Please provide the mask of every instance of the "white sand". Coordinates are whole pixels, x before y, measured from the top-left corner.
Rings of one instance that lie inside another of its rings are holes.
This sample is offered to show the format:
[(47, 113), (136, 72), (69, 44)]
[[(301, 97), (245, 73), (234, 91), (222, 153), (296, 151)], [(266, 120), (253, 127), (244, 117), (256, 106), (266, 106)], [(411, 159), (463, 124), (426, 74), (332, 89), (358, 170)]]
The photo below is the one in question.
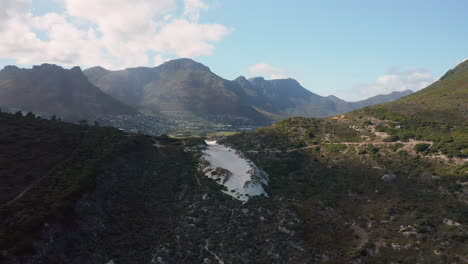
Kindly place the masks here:
[[(263, 184), (267, 185), (268, 179), (268, 175), (248, 160), (243, 157), (233, 149), (216, 143), (216, 141), (207, 141), (208, 148), (203, 151), (203, 159), (209, 163), (209, 166), (204, 168), (203, 170), (206, 176), (215, 179), (219, 179), (217, 182), (227, 187), (226, 193), (239, 200), (243, 201), (247, 201), (250, 197), (260, 195), (268, 196), (263, 187)], [(217, 168), (222, 168), (230, 172), (228, 178), (221, 177), (219, 174), (213, 175), (212, 172)]]

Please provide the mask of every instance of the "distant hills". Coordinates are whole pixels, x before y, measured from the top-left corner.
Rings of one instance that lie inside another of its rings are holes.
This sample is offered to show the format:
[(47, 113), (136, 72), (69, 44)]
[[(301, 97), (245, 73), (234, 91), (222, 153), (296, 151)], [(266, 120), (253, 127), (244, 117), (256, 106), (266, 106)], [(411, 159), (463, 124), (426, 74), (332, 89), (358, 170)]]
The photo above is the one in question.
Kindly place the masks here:
[(75, 67), (69, 70), (63, 68), (55, 65), (45, 64), (39, 66), (35, 66), (31, 69), (23, 69), (13, 66), (8, 66), (0, 71), (0, 107), (45, 115), (56, 115), (62, 118), (70, 120), (87, 119), (94, 117), (109, 115), (133, 115), (139, 112), (138, 110), (117, 100), (105, 93), (89, 82), (79, 67)]
[(107, 93), (124, 102), (148, 111), (157, 112), (186, 112), (206, 114), (215, 114), (239, 116), (257, 120), (268, 119), (278, 119), (290, 116), (325, 117), (343, 113), (362, 107), (394, 100), (411, 93), (411, 91), (395, 92), (389, 95), (382, 95), (358, 102), (347, 102), (336, 97), (323, 97), (313, 93), (303, 87), (295, 79), (266, 80), (260, 77), (248, 79), (242, 76), (232, 81), (221, 78), (212, 72), (208, 67), (189, 59), (176, 59), (154, 68), (139, 67), (117, 71), (110, 71), (100, 67), (91, 68), (84, 71), (92, 83)]

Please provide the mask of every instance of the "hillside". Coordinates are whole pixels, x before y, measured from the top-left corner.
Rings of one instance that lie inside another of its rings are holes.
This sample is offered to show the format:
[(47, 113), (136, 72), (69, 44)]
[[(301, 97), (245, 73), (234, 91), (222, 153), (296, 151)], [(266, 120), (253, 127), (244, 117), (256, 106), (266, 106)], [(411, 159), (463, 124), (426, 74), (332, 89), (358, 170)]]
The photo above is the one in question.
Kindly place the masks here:
[[(415, 94), (393, 102), (369, 107), (327, 119), (290, 118), (252, 132), (241, 133), (224, 139), (221, 143), (240, 149), (252, 160), (261, 166), (270, 176), (270, 193), (289, 198), (306, 221), (314, 224), (321, 211), (343, 219), (349, 225), (342, 230), (352, 229), (358, 242), (354, 245), (355, 253), (345, 254), (334, 258), (335, 263), (467, 263), (465, 242), (468, 237), (468, 129), (466, 119), (468, 89), (467, 70), (465, 62), (449, 72), (437, 82)], [(313, 234), (311, 239), (321, 247), (329, 241), (335, 244), (329, 248), (343, 248), (343, 244), (339, 244), (340, 235), (314, 229), (307, 229)]]
[[(284, 189), (280, 194), (274, 184), (267, 189), (268, 197), (251, 198), (246, 204), (224, 193), (222, 187), (199, 170), (200, 156), (204, 146), (199, 139), (191, 138), (181, 140), (124, 133), (115, 129), (92, 126), (82, 126), (28, 116), (0, 113), (2, 160), (2, 188), (8, 194), (3, 196), (0, 206), (0, 262), (8, 263), (148, 263), (155, 259), (165, 263), (252, 263), (308, 263), (311, 259), (321, 263), (348, 251), (352, 252), (359, 241), (353, 238), (354, 231), (345, 220), (327, 212), (326, 205), (316, 204), (309, 208), (316, 214), (312, 222), (295, 203), (296, 195)], [(339, 174), (337, 170), (317, 164), (316, 168), (330, 176)], [(314, 237), (323, 230), (332, 233)], [(33, 173), (21, 168), (35, 168)]]
[[(220, 258), (230, 263), (254, 262), (303, 263), (319, 254), (318, 250), (309, 248), (301, 234), (291, 238), (288, 229), (295, 229), (301, 233), (296, 212), (278, 198), (266, 199), (259, 198), (247, 203), (243, 203), (221, 192), (222, 187), (198, 170), (202, 146), (199, 139), (191, 138), (185, 140), (129, 134), (114, 129), (94, 126), (82, 126), (28, 116), (0, 113), (2, 159), (1, 184), (3, 190), (0, 208), (0, 263), (149, 263), (155, 259), (165, 263), (217, 263)], [(270, 252), (271, 248), (285, 251), (279, 256)], [(21, 168), (34, 168), (33, 172)], [(44, 144), (51, 145), (48, 149)]]
[(468, 123), (468, 61), (466, 61), (449, 71), (437, 81), (428, 87), (401, 100), (394, 102), (380, 105), (366, 109), (366, 112), (377, 112), (382, 111), (389, 112), (411, 118), (428, 121), (447, 123), (453, 125)]
[(0, 107), (12, 110), (19, 110), (49, 116), (56, 115), (64, 119), (71, 120), (88, 119), (101, 116), (110, 115), (135, 115), (137, 110), (116, 100), (91, 84), (81, 70), (77, 67), (67, 70), (55, 65), (44, 64), (40, 66), (35, 66), (31, 69), (20, 69), (14, 66), (6, 66), (0, 73)]

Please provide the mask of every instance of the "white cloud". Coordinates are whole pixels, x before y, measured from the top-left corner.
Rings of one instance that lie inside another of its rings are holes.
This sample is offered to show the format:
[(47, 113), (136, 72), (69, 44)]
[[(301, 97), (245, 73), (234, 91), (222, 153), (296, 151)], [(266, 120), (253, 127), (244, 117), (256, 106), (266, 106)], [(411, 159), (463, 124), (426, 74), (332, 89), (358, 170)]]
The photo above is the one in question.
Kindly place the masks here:
[[(60, 14), (50, 13), (40, 16), (31, 15), (31, 0), (2, 0), (2, 9), (0, 9), (0, 58), (16, 59), (18, 64), (36, 64), (46, 62), (57, 63), (63, 65), (77, 65), (88, 66), (101, 65), (108, 68), (118, 68), (147, 65), (152, 61), (159, 63), (169, 56), (189, 57), (193, 58), (211, 54), (214, 50), (214, 44), (222, 39), (230, 31), (224, 25), (199, 23), (200, 12), (210, 7), (200, 0), (185, 0), (182, 5), (175, 0), (62, 0), (66, 11)], [(152, 59), (148, 54), (156, 54)], [(38, 32), (45, 36), (40, 38)]]
[(248, 71), (249, 75), (254, 77), (256, 76), (260, 76), (271, 79), (282, 79), (287, 78), (286, 71), (285, 69), (279, 67), (275, 67), (268, 64), (262, 62), (249, 67)]
[(391, 69), (387, 74), (379, 76), (374, 82), (359, 84), (347, 91), (342, 91), (338, 93), (338, 96), (347, 100), (360, 100), (381, 94), (387, 94), (396, 91), (412, 90), (414, 92), (424, 88), (432, 84), (435, 80), (432, 73), (428, 70), (419, 68), (417, 69), (412, 69), (404, 71), (397, 69)]
[(184, 11), (184, 15), (193, 21), (198, 21), (198, 20), (200, 16), (200, 12), (203, 10), (207, 10), (209, 7), (208, 5), (199, 0), (184, 0), (185, 7)]

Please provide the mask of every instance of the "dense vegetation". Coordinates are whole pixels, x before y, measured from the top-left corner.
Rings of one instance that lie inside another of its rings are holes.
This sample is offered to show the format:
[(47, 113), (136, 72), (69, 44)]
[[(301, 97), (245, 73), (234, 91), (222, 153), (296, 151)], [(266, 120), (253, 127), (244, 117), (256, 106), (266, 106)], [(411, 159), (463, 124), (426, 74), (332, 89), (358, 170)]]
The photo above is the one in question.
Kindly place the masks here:
[[(405, 142), (377, 142), (375, 138), (360, 142), (354, 133), (343, 128), (347, 121), (302, 119), (294, 118), (254, 132), (238, 134), (224, 140), (223, 143), (242, 149), (270, 175), (269, 193), (273, 196), (288, 197), (292, 202), (305, 222), (302, 227), (310, 236), (310, 244), (324, 252), (348, 252), (343, 256), (335, 258), (336, 263), (346, 263), (353, 260), (368, 263), (386, 263), (393, 262), (410, 263), (417, 262), (430, 263), (459, 262), (466, 253), (464, 246), (468, 238), (465, 224), (468, 219), (468, 208), (465, 203), (466, 183), (468, 179), (468, 167), (466, 163), (446, 162), (441, 159), (425, 158), (431, 150), (430, 145), (425, 143), (414, 144), (414, 150), (406, 148)], [(450, 221), (457, 222), (456, 226), (449, 226)], [(336, 219), (330, 223), (330, 213)], [(329, 221), (326, 223), (316, 220), (320, 218)], [(311, 143), (307, 148), (297, 149)], [(335, 130), (328, 128), (335, 125)], [(370, 134), (364, 130), (363, 135)]]
[(0, 113), (1, 139), (1, 145), (2, 151), (0, 155), (3, 170), (0, 175), (2, 182), (2, 205), (0, 212), (2, 223), (0, 230), (0, 246), (4, 247), (16, 240), (16, 250), (24, 250), (31, 246), (31, 240), (36, 235), (34, 231), (47, 220), (72, 209), (76, 201), (81, 195), (83, 191), (92, 189), (94, 185), (94, 178), (100, 171), (101, 165), (134, 143), (135, 138), (129, 137), (116, 129), (77, 125), (56, 121), (44, 120), (36, 117), (31, 113), (23, 117), (19, 112), (15, 115)]

